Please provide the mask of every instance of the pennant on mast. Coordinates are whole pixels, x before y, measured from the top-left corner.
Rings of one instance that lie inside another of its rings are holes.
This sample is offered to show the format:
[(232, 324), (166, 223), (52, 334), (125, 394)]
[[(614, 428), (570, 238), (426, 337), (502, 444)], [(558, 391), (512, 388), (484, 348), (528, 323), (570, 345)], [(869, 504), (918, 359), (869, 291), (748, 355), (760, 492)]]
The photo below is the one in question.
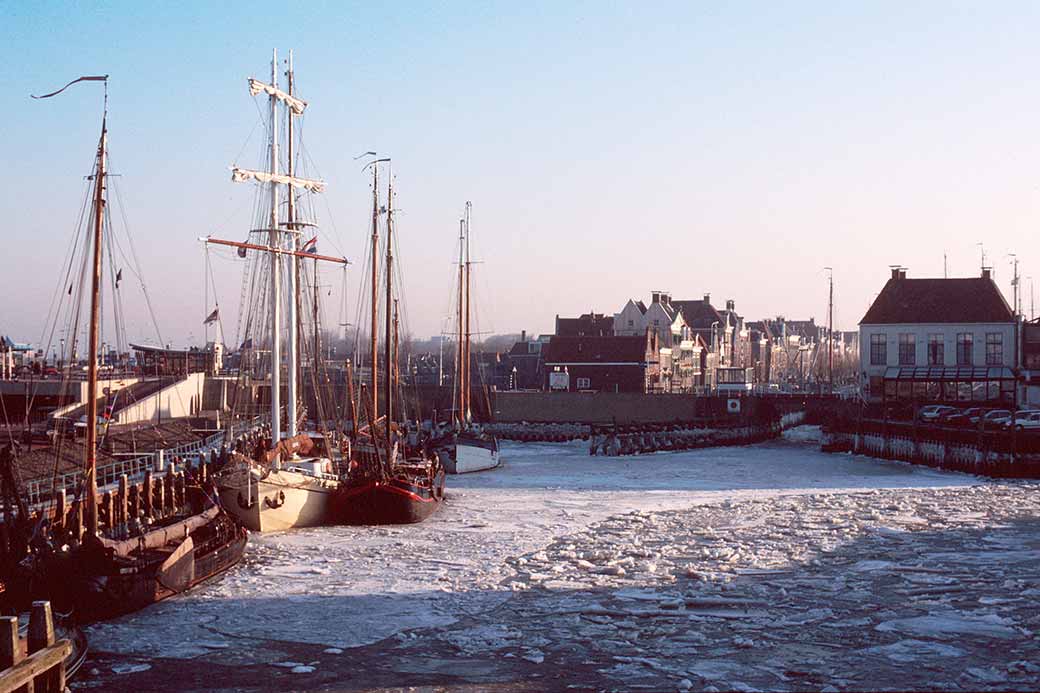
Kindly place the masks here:
[(320, 193), (325, 191), (326, 185), (324, 181), (279, 174), (273, 174), (268, 172), (232, 167), (232, 181), (237, 182), (245, 182), (253, 180), (262, 183), (276, 183), (304, 189), (310, 192)]
[(31, 95), (30, 96), (35, 99), (43, 99), (55, 96), (61, 93), (69, 87), (79, 82), (86, 81), (102, 81), (107, 83), (108, 75), (97, 75), (95, 76), (81, 76), (81, 77), (71, 81), (61, 88), (53, 92), (41, 96)]
[(307, 106), (307, 102), (302, 100), (287, 93), (272, 85), (260, 81), (253, 78), (249, 78), (249, 88), (251, 96), (255, 96), (261, 92), (263, 92), (278, 99), (290, 107), (295, 115), (302, 115)]

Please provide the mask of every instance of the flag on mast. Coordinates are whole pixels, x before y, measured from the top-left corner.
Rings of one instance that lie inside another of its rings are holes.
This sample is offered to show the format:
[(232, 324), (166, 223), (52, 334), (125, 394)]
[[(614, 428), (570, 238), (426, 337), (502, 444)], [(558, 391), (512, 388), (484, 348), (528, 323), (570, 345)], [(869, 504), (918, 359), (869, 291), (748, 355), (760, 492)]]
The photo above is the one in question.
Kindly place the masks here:
[(219, 308), (217, 308), (207, 316), (204, 321), (204, 325), (207, 325), (211, 323), (216, 322), (219, 318)]
[(316, 253), (317, 249), (317, 235), (305, 243), (302, 249), (302, 252), (312, 254)]

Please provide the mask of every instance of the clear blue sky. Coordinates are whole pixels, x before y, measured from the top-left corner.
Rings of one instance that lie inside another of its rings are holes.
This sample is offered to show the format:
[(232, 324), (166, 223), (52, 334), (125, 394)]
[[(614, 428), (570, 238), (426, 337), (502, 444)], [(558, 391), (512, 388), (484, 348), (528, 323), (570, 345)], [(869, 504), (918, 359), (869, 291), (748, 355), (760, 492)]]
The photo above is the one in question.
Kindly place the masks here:
[[(1010, 302), (1008, 251), (1020, 254), (1023, 274), (1040, 276), (1040, 171), (1037, 140), (1040, 123), (1040, 6), (1035, 3), (864, 2), (774, 3), (383, 3), (5, 3), (0, 39), (4, 149), (0, 213), (6, 224), (0, 333), (35, 342), (75, 222), (97, 135), (100, 99), (95, 85), (82, 85), (49, 102), (28, 99), (82, 74), (109, 73), (111, 157), (167, 341), (201, 337), (203, 256), (196, 238), (209, 232), (239, 239), (251, 223), (252, 190), (229, 182), (229, 164), (257, 166), (256, 138), (238, 158), (258, 117), (244, 78), (268, 75), (271, 49), (295, 50), (299, 91), (309, 102), (305, 143), (328, 185), (328, 210), (321, 208), (323, 248), (360, 258), (366, 233), (368, 182), (352, 156), (369, 149), (393, 156), (397, 175), (410, 329), (419, 336), (438, 332), (448, 308), (452, 247), (464, 201), (473, 200), (483, 331), (551, 331), (555, 314), (619, 310), (627, 298), (663, 288), (684, 299), (710, 292), (718, 305), (731, 298), (748, 318), (826, 316), (826, 264), (835, 268), (838, 325), (852, 329), (896, 262), (908, 266), (910, 276), (941, 276), (945, 248), (953, 275), (975, 274), (982, 240)], [(220, 261), (218, 287), (227, 314), (237, 309), (240, 274), (234, 261)], [(128, 314), (130, 339), (149, 336), (145, 314)]]

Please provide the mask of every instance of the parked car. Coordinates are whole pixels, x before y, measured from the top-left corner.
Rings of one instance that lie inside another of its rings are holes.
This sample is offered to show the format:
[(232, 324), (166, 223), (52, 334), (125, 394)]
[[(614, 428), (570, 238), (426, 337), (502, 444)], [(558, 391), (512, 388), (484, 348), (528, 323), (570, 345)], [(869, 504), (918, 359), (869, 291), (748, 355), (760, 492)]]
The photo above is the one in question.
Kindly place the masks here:
[[(1003, 421), (1009, 420), (1011, 416), (1011, 411), (1003, 409), (996, 409), (988, 411), (980, 417), (984, 428), (999, 428)], [(977, 425), (978, 419), (972, 422)]]
[[(1019, 431), (1030, 430), (1040, 430), (1040, 410), (1021, 410), (1015, 413), (1014, 424), (1014, 429)], [(1012, 419), (1009, 417), (1001, 422), (1002, 427), (1010, 430), (1012, 427)]]
[(984, 414), (987, 409), (980, 407), (972, 407), (960, 411), (959, 413), (948, 416), (942, 421), (951, 425), (961, 426), (977, 425), (978, 417)]
[(957, 408), (946, 405), (928, 405), (919, 410), (919, 419), (924, 422), (935, 422), (941, 420), (943, 416), (958, 412)]

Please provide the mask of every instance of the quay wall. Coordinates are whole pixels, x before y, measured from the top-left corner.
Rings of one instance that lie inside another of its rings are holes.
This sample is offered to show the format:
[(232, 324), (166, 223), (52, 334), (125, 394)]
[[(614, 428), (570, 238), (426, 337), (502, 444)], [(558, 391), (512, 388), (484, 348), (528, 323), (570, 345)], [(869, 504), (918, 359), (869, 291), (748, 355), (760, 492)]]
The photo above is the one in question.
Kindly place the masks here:
[(821, 449), (828, 452), (849, 452), (877, 458), (903, 461), (943, 469), (999, 478), (1040, 478), (1040, 453), (1032, 450), (1033, 445), (1022, 445), (1023, 450), (1013, 443), (985, 437), (973, 442), (929, 437), (927, 432), (909, 436), (905, 431), (860, 431), (824, 429)]
[(599, 393), (565, 392), (523, 392), (502, 391), (494, 393), (492, 404), (495, 422), (503, 423), (576, 424), (597, 425), (616, 424), (620, 425), (663, 424), (698, 421), (720, 417), (738, 418), (728, 408), (730, 399), (737, 399), (740, 403), (739, 416), (761, 416), (770, 419), (778, 412), (805, 410), (806, 404), (802, 398), (788, 397), (751, 396), (735, 398), (681, 394)]

